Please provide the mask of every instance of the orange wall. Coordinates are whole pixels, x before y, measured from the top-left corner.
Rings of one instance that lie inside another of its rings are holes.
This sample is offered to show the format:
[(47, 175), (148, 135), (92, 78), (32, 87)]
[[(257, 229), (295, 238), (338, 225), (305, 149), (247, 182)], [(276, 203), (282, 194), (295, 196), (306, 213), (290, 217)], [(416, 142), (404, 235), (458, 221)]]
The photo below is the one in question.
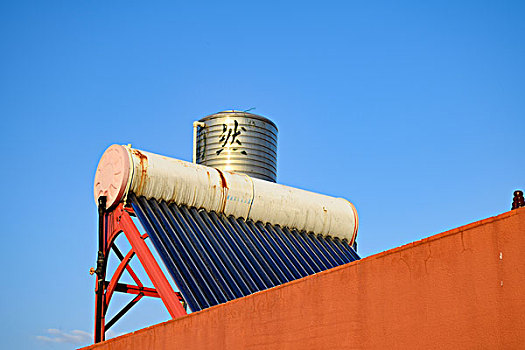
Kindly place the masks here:
[(516, 349), (525, 347), (525, 207), (465, 226), (346, 265), (184, 317), (164, 323), (93, 346), (90, 349), (267, 349), (271, 348), (294, 349), (382, 349), (495, 348)]

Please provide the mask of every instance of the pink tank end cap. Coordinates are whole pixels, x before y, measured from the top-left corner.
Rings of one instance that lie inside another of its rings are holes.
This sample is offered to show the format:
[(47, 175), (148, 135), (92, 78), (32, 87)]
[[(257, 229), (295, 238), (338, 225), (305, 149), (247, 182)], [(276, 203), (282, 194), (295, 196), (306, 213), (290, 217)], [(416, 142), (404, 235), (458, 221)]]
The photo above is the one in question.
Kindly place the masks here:
[(95, 201), (98, 206), (98, 198), (101, 196), (107, 196), (106, 209), (108, 209), (119, 203), (125, 193), (130, 173), (130, 162), (128, 152), (123, 145), (112, 145), (105, 151), (100, 160), (95, 174), (94, 193)]

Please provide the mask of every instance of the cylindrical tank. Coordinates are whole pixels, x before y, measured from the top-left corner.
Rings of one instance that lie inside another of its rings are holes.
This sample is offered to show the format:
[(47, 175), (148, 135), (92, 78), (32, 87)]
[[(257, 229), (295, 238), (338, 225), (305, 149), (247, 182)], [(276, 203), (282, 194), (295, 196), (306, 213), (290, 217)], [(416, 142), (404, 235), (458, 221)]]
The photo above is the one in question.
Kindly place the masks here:
[(342, 198), (332, 197), (254, 178), (233, 172), (228, 172), (217, 169), (135, 149), (128, 146), (112, 145), (106, 150), (101, 159), (95, 175), (94, 196), (97, 204), (100, 196), (106, 196), (106, 208), (112, 208), (125, 201), (129, 193), (171, 203), (193, 207), (257, 222), (269, 223), (303, 231), (347, 239), (349, 244), (354, 243), (358, 228), (358, 218), (356, 210), (350, 202)]
[(195, 149), (196, 163), (201, 164), (223, 170), (246, 174), (252, 177), (274, 182), (276, 181), (277, 150), (277, 126), (267, 118), (250, 113), (232, 110), (217, 113), (204, 117), (196, 124), (197, 130)]

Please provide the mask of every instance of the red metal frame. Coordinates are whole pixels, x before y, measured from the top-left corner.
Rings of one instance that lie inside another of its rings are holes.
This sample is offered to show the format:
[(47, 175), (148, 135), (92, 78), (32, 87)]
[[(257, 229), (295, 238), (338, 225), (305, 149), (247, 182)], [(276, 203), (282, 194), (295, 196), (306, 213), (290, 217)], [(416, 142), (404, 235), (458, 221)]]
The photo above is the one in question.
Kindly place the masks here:
[[(105, 340), (105, 332), (137, 302), (144, 296), (153, 297), (160, 297), (172, 318), (180, 317), (187, 314), (182, 304), (183, 300), (180, 294), (174, 291), (152, 254), (145, 241), (147, 234), (141, 235), (130, 216), (134, 214), (132, 208), (124, 207), (122, 203), (114, 209), (108, 212), (99, 209), (99, 215), (103, 215), (101, 224), (102, 234), (98, 237), (103, 241), (98, 243), (103, 254), (99, 254), (99, 260), (96, 272), (97, 276), (95, 306), (95, 343)], [(133, 294), (137, 296), (107, 323), (105, 319), (109, 304), (115, 292)], [(144, 287), (140, 280), (129, 264), (135, 255), (136, 255), (155, 288)], [(112, 249), (116, 256), (120, 259), (120, 263), (109, 281), (106, 280), (106, 268), (109, 255)], [(115, 244), (115, 239), (122, 231), (125, 235), (132, 248), (124, 257)], [(118, 283), (125, 270), (129, 273), (136, 285)]]

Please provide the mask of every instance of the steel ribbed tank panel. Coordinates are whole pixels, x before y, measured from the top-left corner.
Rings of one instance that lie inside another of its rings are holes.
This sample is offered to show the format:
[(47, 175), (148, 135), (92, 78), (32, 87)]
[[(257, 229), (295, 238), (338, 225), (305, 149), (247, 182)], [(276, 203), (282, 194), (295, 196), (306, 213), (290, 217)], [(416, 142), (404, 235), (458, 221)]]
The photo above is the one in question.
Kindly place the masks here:
[(129, 199), (139, 220), (147, 232), (155, 248), (191, 310), (197, 311), (269, 288), (359, 259), (351, 246), (339, 240), (310, 233), (292, 231), (278, 226), (225, 215), (157, 200), (138, 197), (131, 193)]
[(199, 120), (202, 126), (197, 130), (196, 146), (196, 162), (223, 170), (242, 173), (265, 180), (275, 182), (276, 178), (277, 150), (277, 128), (273, 122), (261, 116), (245, 112), (235, 111), (226, 111), (210, 115)]

